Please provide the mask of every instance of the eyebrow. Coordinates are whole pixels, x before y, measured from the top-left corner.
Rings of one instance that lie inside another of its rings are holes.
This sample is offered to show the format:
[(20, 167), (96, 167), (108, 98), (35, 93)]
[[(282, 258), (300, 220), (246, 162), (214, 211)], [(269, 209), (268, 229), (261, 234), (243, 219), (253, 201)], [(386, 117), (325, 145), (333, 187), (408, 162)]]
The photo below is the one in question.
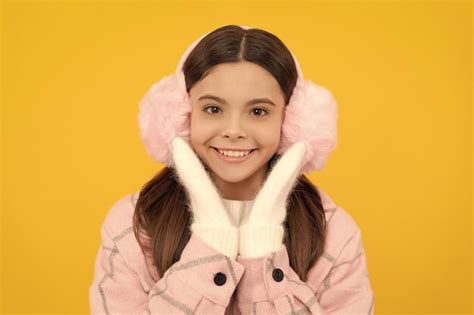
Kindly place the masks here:
[[(246, 104), (247, 106), (259, 103), (266, 103), (270, 105), (276, 106), (274, 102), (267, 98), (258, 98), (248, 101)], [(205, 99), (211, 99), (221, 103), (227, 105), (227, 103), (224, 99), (214, 95), (208, 94), (206, 94), (200, 97), (199, 97), (198, 101)]]

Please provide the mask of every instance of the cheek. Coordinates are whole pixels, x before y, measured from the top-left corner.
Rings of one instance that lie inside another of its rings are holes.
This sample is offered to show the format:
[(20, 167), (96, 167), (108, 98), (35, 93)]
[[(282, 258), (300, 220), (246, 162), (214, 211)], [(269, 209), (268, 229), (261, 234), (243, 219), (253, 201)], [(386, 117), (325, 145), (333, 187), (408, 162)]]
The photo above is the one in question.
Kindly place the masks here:
[(197, 116), (194, 111), (191, 113), (190, 124), (190, 135), (191, 143), (194, 145), (200, 142), (200, 137), (201, 133), (200, 131), (202, 124)]
[(281, 135), (281, 125), (280, 123), (276, 123), (265, 127), (255, 128), (252, 132), (253, 135), (257, 142), (262, 146), (269, 147), (273, 148), (278, 147), (280, 141)]
[(197, 144), (201, 144), (205, 142), (210, 140), (215, 134), (216, 131), (214, 126), (211, 124), (207, 123), (198, 117), (193, 117), (191, 118), (190, 129), (190, 134), (191, 142)]

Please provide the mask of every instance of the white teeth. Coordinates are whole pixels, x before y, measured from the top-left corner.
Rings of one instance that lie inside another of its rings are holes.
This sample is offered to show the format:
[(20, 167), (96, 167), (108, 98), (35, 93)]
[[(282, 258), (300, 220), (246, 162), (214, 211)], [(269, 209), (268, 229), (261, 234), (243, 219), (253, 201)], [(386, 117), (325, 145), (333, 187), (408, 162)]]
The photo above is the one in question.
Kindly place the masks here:
[(226, 156), (233, 157), (242, 157), (247, 155), (251, 152), (249, 151), (226, 151), (218, 150), (220, 153)]

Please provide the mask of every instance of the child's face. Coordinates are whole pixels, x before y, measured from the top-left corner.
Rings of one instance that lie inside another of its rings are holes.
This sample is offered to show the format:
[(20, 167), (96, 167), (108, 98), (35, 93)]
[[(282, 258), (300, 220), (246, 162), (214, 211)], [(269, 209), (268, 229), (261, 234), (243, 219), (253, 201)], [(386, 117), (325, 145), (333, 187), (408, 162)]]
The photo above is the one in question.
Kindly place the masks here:
[[(219, 64), (213, 67), (205, 78), (194, 85), (189, 92), (192, 106), (191, 121), (191, 143), (196, 153), (209, 168), (215, 180), (227, 199), (250, 199), (264, 179), (267, 169), (267, 163), (277, 150), (279, 145), (282, 123), (284, 119), (285, 107), (283, 93), (275, 78), (263, 68), (253, 63), (248, 62)], [(256, 149), (244, 162), (229, 162), (220, 158), (220, 153), (213, 148), (231, 148), (247, 150)], [(261, 101), (251, 105), (247, 105), (248, 101), (265, 98), (271, 101), (274, 105)], [(206, 95), (217, 96), (225, 101), (202, 97)]]

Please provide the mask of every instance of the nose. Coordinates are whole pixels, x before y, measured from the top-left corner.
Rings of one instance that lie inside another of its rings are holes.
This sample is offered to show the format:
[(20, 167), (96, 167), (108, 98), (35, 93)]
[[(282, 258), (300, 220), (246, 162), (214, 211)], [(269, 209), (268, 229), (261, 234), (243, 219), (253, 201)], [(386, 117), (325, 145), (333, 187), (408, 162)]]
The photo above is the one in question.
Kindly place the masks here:
[(228, 138), (243, 138), (247, 137), (247, 135), (245, 131), (239, 118), (240, 117), (235, 117), (225, 122), (225, 125), (222, 132), (222, 136)]

